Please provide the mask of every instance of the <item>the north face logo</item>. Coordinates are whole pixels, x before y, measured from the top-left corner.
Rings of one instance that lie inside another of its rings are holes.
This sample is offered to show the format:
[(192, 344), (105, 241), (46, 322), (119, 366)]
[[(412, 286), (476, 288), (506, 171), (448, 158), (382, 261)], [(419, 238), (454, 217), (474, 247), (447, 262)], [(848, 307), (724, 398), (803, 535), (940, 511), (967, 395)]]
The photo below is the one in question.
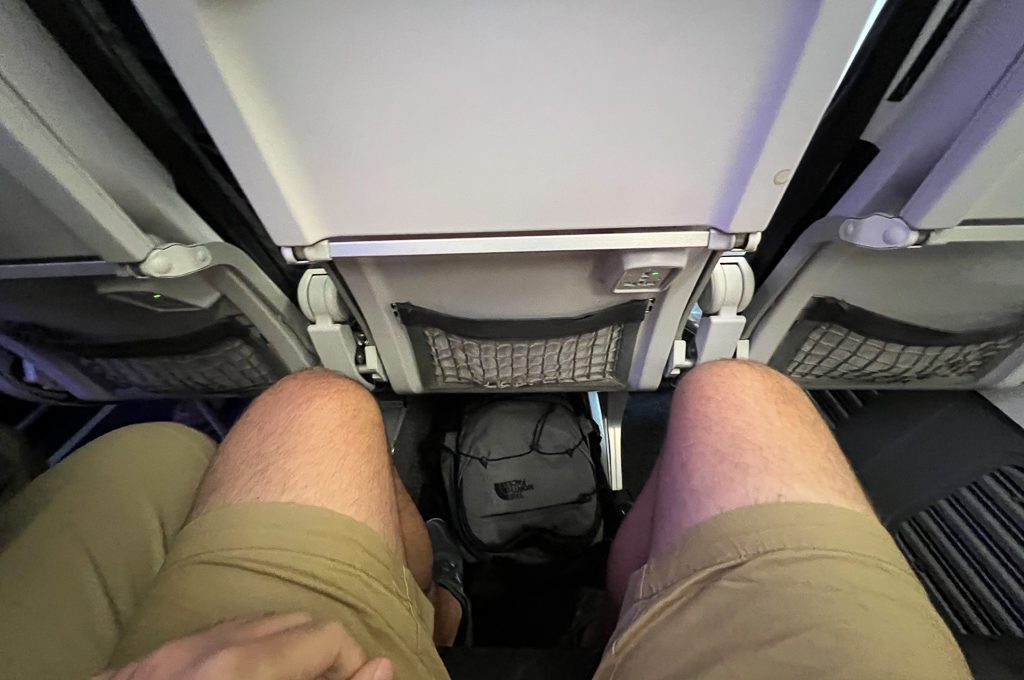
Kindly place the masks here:
[(493, 484), (495, 491), (500, 498), (507, 501), (521, 499), (527, 491), (533, 490), (534, 486), (525, 480), (518, 479)]

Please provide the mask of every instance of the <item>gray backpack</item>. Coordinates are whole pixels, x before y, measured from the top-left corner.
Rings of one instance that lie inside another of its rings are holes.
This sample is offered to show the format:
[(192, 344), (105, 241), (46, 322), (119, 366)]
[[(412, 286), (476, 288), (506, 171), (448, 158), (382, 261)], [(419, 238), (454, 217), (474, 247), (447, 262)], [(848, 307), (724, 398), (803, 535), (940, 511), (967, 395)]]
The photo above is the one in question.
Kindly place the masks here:
[(591, 421), (575, 414), (564, 399), (556, 397), (493, 401), (464, 414), (460, 432), (447, 434), (441, 463), (454, 523), (470, 556), (480, 559), (497, 556), (534, 564), (577, 555), (593, 544), (600, 534), (601, 520), (598, 498), (599, 476), (590, 450)]

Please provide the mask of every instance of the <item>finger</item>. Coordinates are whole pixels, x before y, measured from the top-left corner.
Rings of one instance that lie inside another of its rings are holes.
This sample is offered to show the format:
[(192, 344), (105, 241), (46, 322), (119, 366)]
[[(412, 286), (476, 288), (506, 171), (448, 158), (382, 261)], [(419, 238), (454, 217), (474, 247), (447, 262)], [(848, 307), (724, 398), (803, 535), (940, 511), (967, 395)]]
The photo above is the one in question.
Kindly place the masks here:
[(133, 662), (120, 669), (108, 670), (89, 678), (89, 680), (131, 680), (134, 676), (139, 662)]
[(230, 644), (237, 644), (307, 624), (313, 621), (313, 617), (309, 613), (299, 612), (265, 616), (254, 619), (248, 619), (236, 621), (237, 625), (225, 630), (225, 643)]
[(171, 643), (181, 650), (180, 654), (187, 654), (194, 657), (202, 657), (221, 649), (308, 623), (313, 619), (307, 613), (289, 613), (287, 614), (231, 619), (206, 630)]
[(301, 625), (224, 649), (212, 655), (202, 663), (195, 675), (202, 678), (243, 678), (254, 680), (277, 680), (282, 677), (297, 680), (311, 680), (323, 676), (333, 680), (346, 680), (360, 669), (366, 662), (366, 656), (359, 644), (336, 622), (320, 622)]
[(380, 657), (370, 661), (361, 668), (347, 680), (393, 680), (394, 676), (394, 666), (388, 658)]
[[(199, 633), (167, 643), (146, 659), (151, 659), (154, 654), (161, 654), (161, 667), (167, 668), (168, 660), (172, 660), (175, 668), (201, 667), (206, 660), (218, 658), (219, 652), (236, 649), (240, 646), (310, 623), (313, 618), (308, 614), (299, 612), (286, 614), (231, 620)], [(116, 680), (134, 677), (138, 661), (118, 670), (105, 672), (89, 680)]]

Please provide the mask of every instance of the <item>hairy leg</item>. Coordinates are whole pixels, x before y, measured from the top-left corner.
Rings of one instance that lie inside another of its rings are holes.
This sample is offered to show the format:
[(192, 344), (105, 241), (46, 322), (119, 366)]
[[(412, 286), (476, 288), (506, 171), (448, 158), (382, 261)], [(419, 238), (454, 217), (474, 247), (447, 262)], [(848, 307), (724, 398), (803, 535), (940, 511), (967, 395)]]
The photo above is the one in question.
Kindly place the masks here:
[(437, 646), (451, 646), (455, 641), (462, 617), (462, 608), (457, 599), (444, 588), (440, 587), (433, 582), (432, 568), (433, 564), (431, 543), (423, 518), (398, 475), (396, 470), (392, 467), (402, 538), (406, 556), (406, 562), (417, 583), (434, 606), (434, 641)]
[(630, 575), (641, 567), (648, 561), (650, 554), (654, 506), (656, 498), (656, 484), (653, 480), (658, 478), (658, 467), (656, 463), (650, 477), (617, 531), (608, 557), (606, 577), (607, 585), (616, 613), (620, 608), (625, 596), (626, 588)]
[(457, 602), (431, 581), (432, 552), (425, 524), (392, 465), (380, 411), (372, 395), (358, 384), (327, 371), (315, 370), (291, 375), (268, 390), (253, 403), (225, 439), (201, 488), (193, 512), (193, 518), (216, 508), (243, 502), (285, 502), (316, 506), (350, 516), (372, 528), (392, 551), (402, 558), (435, 607), (435, 641), (451, 645), (461, 612)]
[(650, 559), (673, 547), (689, 528), (720, 513), (748, 505), (782, 502), (811, 502), (831, 504), (867, 513), (874, 512), (831, 432), (801, 388), (790, 379), (763, 365), (742, 361), (722, 361), (702, 365), (687, 373), (676, 388), (665, 442), (656, 468), (615, 539), (609, 561), (609, 589), (620, 604), (630, 574)]

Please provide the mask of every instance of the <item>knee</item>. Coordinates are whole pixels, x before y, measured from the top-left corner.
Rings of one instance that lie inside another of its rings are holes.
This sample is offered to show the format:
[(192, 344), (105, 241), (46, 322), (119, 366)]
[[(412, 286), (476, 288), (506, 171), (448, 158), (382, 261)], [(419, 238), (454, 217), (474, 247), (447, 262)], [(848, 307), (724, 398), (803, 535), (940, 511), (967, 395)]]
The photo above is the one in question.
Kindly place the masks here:
[[(325, 369), (313, 369), (292, 374), (282, 379), (258, 397), (231, 430), (222, 445), (220, 450), (239, 448), (260, 453), (259, 457), (280, 461), (266, 452), (279, 451), (294, 459), (296, 446), (305, 446), (310, 455), (320, 452), (334, 456), (337, 447), (360, 437), (382, 437), (384, 430), (382, 416), (373, 395), (359, 384)], [(362, 447), (369, 452), (375, 447)]]
[(370, 414), (379, 413), (379, 409), (373, 395), (359, 383), (327, 369), (315, 368), (291, 374), (280, 380), (259, 398), (264, 401), (271, 401), (292, 407), (301, 407), (301, 412), (319, 416), (325, 410), (335, 414), (340, 410), (352, 414)]
[(314, 392), (330, 393), (339, 396), (350, 396), (356, 399), (364, 395), (372, 400), (372, 396), (368, 390), (355, 381), (329, 369), (321, 368), (311, 368), (292, 373), (279, 380), (271, 389), (277, 391), (290, 393), (307, 394)]
[(741, 360), (721, 360), (699, 365), (684, 375), (677, 384), (672, 410), (679, 417), (694, 417), (712, 422), (734, 422), (736, 417), (744, 418), (755, 417), (783, 408), (795, 408), (800, 411), (813, 410), (802, 388), (789, 378), (764, 364)]
[(801, 388), (788, 377), (764, 364), (746, 360), (726, 359), (699, 365), (685, 374), (677, 385), (677, 391), (708, 391), (725, 394), (734, 393), (747, 393), (769, 389), (775, 391), (791, 391), (802, 392)]
[(334, 372), (323, 369), (311, 369), (291, 374), (280, 380), (256, 399), (243, 418), (250, 427), (259, 423), (259, 429), (277, 432), (288, 432), (289, 436), (304, 433), (311, 435), (337, 422), (353, 422), (372, 423), (380, 418), (380, 412), (375, 399), (370, 392), (359, 384)]

